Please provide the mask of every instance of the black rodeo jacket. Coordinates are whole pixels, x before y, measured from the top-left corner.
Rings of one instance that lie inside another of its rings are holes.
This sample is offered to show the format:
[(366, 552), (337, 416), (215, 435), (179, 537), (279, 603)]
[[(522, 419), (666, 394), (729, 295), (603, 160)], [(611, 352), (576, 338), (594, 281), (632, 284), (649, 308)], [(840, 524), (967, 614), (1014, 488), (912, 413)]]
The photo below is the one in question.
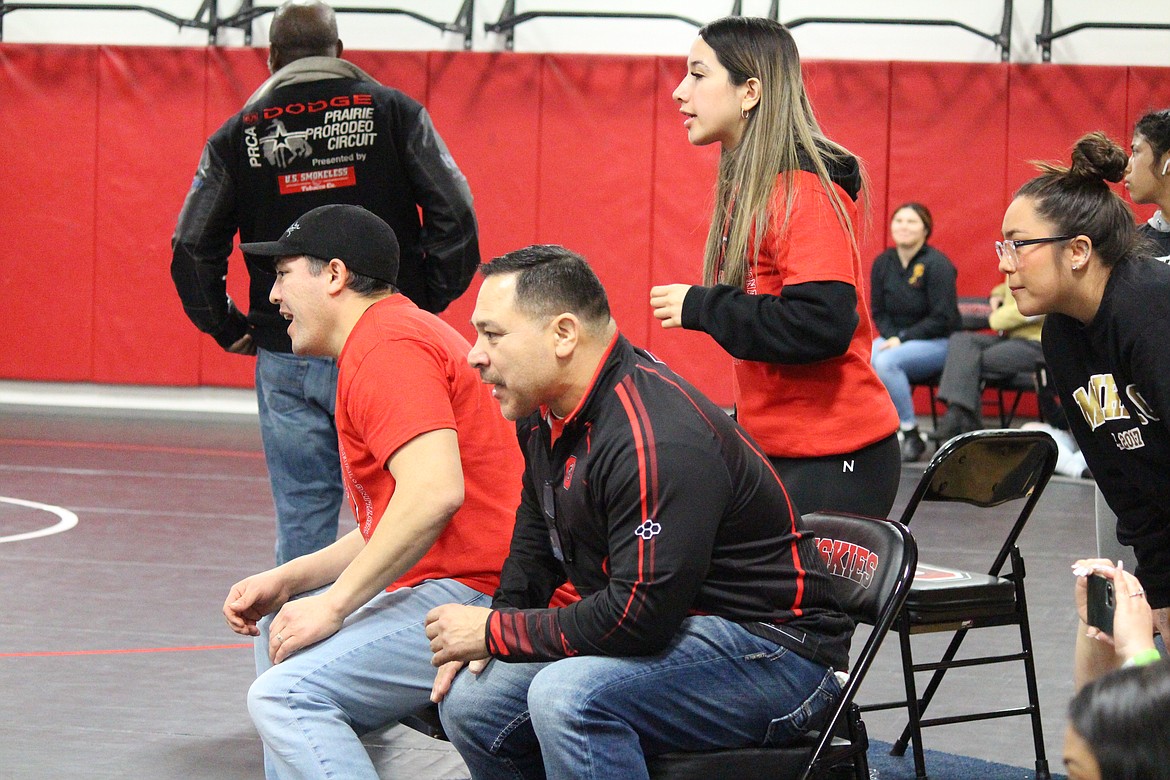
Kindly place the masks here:
[[(487, 627), (487, 643), (492, 655), (507, 661), (549, 660), (583, 654), (623, 656), (652, 654), (664, 648), (688, 615), (718, 615), (826, 666), (845, 669), (852, 623), (835, 602), (825, 564), (765, 456), (737, 423), (664, 365), (618, 334), (586, 397), (553, 442), (549, 424), (539, 412), (518, 422), (518, 435), (527, 464), (515, 531)], [(583, 598), (564, 608), (546, 608), (554, 589), (568, 579)]]
[(172, 277), (191, 322), (226, 348), (250, 331), (260, 348), (286, 352), (291, 350), (285, 322), (267, 298), (275, 277), (245, 256), (251, 281), (249, 309), (246, 318), (226, 295), (226, 277), (233, 238), (238, 231), (241, 242), (275, 240), (302, 214), (323, 204), (344, 203), (363, 206), (383, 218), (395, 231), (402, 250), (397, 288), (423, 309), (438, 313), (465, 290), (479, 262), (477, 227), (469, 187), (422, 105), (402, 93), (381, 85), (351, 63), (336, 58), (312, 57), (295, 61), (279, 71), (208, 140), (173, 236)]

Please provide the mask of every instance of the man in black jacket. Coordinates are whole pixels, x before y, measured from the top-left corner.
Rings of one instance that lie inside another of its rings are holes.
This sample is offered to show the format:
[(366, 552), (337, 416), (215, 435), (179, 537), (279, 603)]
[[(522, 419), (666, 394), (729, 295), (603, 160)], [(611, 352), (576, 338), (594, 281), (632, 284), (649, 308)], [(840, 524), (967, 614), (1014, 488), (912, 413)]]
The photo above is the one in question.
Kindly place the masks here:
[[(833, 597), (826, 566), (766, 457), (741, 427), (681, 378), (617, 333), (602, 285), (582, 258), (558, 246), (536, 246), (510, 253), (481, 268), (485, 278), (472, 320), (479, 336), (468, 358), (516, 428), (527, 466), (511, 547), (491, 609), (450, 604), (431, 610), (426, 622), (438, 672), (432, 698), (441, 701), (443, 725), (476, 777), (545, 777), (633, 778), (645, 775), (645, 755), (677, 750), (783, 743), (801, 734), (840, 690), (832, 670), (845, 668), (852, 625)], [(554, 590), (568, 580), (582, 599), (563, 608), (549, 607)], [(471, 673), (457, 674), (460, 662), (472, 662)]]
[(333, 10), (318, 0), (290, 0), (276, 10), (270, 30), (269, 67), (273, 74), (207, 142), (173, 237), (172, 276), (189, 319), (228, 352), (258, 356), (255, 381), (263, 442), (277, 514), (276, 564), (326, 547), (336, 539), (342, 489), (333, 414), (337, 369), (332, 359), (293, 356), (285, 322), (268, 298), (275, 276), (244, 253), (250, 280), (250, 299), (246, 316), (226, 294), (227, 263), (237, 231), (242, 243), (277, 239), (299, 215), (330, 202), (364, 206), (392, 226), (402, 248), (397, 287), (422, 309), (438, 313), (466, 289), (479, 261), (477, 230), (469, 188), (422, 105), (396, 90), (385, 87), (344, 59)]

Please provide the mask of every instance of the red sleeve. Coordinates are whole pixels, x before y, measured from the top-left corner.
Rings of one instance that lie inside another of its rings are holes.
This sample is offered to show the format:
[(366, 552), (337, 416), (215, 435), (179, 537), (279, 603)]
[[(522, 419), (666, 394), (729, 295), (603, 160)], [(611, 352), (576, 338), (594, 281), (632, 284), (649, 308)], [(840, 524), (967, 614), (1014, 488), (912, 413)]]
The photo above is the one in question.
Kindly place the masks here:
[(436, 430), (457, 428), (451, 400), (453, 374), (446, 355), (432, 345), (412, 339), (398, 339), (378, 342), (362, 359), (354, 374), (347, 400), (347, 414), (369, 449), (383, 466), (401, 446), (421, 434)]
[[(775, 256), (782, 259), (783, 277), (781, 281), (784, 286), (821, 281), (840, 281), (861, 289), (855, 274), (856, 265), (854, 259), (857, 250), (850, 236), (841, 226), (831, 200), (816, 174), (801, 171), (796, 174), (794, 201), (791, 215), (784, 235), (778, 235), (783, 221), (783, 208), (784, 187), (783, 179), (778, 180), (776, 191), (777, 210), (769, 236), (769, 241), (774, 243)], [(848, 195), (834, 184), (835, 193), (845, 204), (847, 214), (856, 228), (856, 209)]]

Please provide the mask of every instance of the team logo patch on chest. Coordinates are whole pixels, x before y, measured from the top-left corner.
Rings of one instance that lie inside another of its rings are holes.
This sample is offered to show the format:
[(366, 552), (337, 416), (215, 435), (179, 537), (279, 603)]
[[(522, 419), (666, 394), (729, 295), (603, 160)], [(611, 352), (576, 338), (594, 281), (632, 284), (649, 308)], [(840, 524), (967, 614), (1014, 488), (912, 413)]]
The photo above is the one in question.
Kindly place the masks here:
[(662, 525), (650, 519), (647, 519), (635, 529), (635, 534), (644, 540), (648, 541), (656, 535), (662, 530)]
[(576, 456), (570, 456), (567, 461), (564, 470), (563, 487), (566, 491), (570, 488), (577, 461)]

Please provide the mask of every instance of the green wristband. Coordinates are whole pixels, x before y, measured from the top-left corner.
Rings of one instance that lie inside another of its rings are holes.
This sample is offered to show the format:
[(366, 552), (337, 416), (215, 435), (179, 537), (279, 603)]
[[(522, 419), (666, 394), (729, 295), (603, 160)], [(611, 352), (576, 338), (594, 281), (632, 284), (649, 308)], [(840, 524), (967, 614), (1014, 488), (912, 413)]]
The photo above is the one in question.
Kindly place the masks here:
[(1142, 666), (1155, 663), (1161, 660), (1162, 656), (1157, 648), (1150, 648), (1138, 653), (1126, 661), (1123, 666), (1127, 667), (1134, 666)]

